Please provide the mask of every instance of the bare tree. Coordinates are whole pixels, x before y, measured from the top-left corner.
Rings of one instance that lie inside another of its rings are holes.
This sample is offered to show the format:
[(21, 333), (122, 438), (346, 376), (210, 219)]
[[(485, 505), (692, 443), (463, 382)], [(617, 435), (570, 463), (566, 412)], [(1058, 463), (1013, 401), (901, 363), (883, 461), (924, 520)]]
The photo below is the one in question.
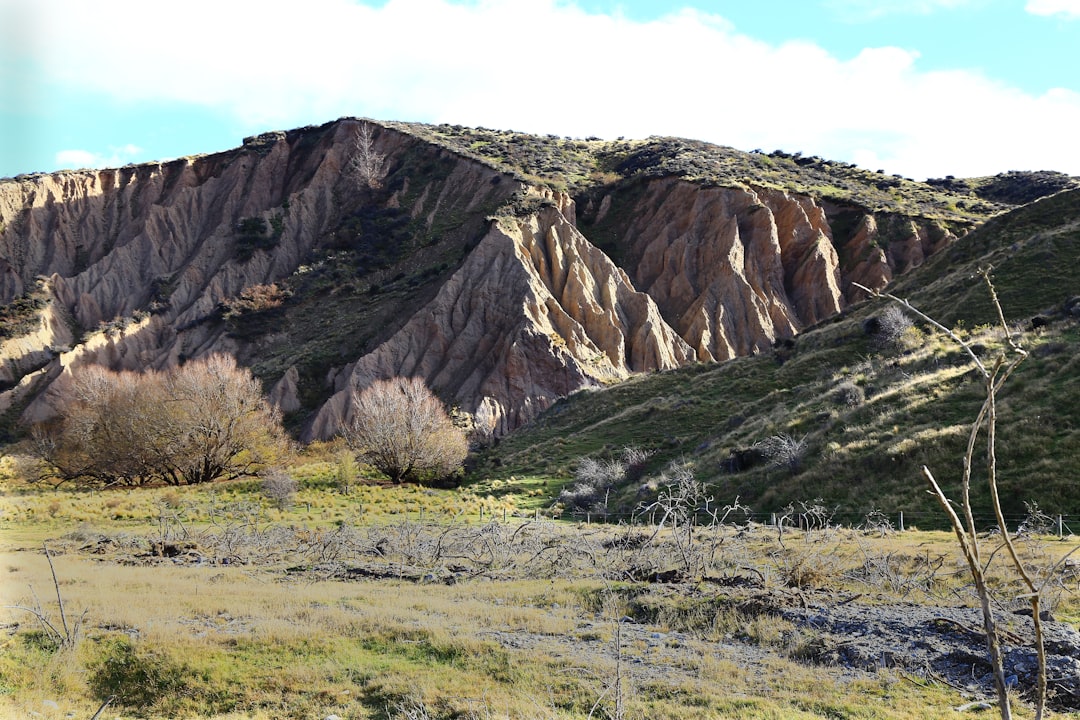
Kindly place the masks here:
[(350, 151), (351, 157), (347, 166), (347, 173), (355, 179), (358, 184), (373, 190), (380, 188), (386, 173), (386, 156), (376, 151), (374, 145), (374, 133), (372, 124), (365, 121), (360, 124), (351, 144)]
[(453, 424), (442, 403), (426, 386), (421, 378), (396, 378), (378, 381), (361, 391), (354, 391), (352, 399), (354, 414), (353, 422), (342, 423), (344, 438), (353, 452), (387, 475), (395, 482), (428, 476), (445, 477), (460, 469), (468, 452), (467, 440), (464, 432)]
[(181, 478), (188, 483), (208, 482), (220, 478), (254, 474), (257, 469), (275, 463), (284, 451), (285, 443), (279, 412), (262, 397), (260, 384), (247, 369), (238, 368), (233, 356), (215, 354), (203, 359), (190, 362), (168, 376), (167, 396), (175, 409), (166, 416), (183, 439), (174, 456), (171, 470), (174, 480)]
[(889, 298), (945, 334), (968, 355), (984, 384), (985, 398), (970, 431), (963, 461), (959, 514), (927, 466), (923, 466), (922, 471), (934, 494), (949, 518), (973, 580), (980, 602), (1001, 718), (1009, 720), (1012, 716), (997, 623), (993, 611), (986, 573), (989, 560), (984, 561), (974, 519), (970, 493), (975, 451), (980, 432), (986, 432), (986, 476), (993, 511), (1009, 558), (1028, 591), (1024, 596), (1030, 601), (1035, 635), (1034, 642), (1038, 665), (1036, 696), (1036, 719), (1044, 716), (1047, 688), (1046, 657), (1044, 647), (1040, 605), (1045, 583), (1037, 583), (1031, 570), (1019, 556), (1004, 520), (997, 485), (996, 447), (997, 393), (1028, 354), (1010, 331), (990, 276), (990, 268), (978, 270), (988, 289), (1006, 344), (1002, 353), (989, 365), (982, 361), (971, 345), (951, 330), (911, 305), (908, 301), (886, 293), (880, 293), (858, 285), (872, 296)]
[(166, 373), (114, 372), (94, 365), (76, 370), (61, 397), (60, 419), (34, 429), (35, 452), (47, 463), (54, 478), (86, 484), (135, 486), (157, 481), (180, 485), (246, 475), (278, 460), (286, 447), (278, 413), (261, 396), (259, 384), (248, 371), (238, 368), (233, 357), (215, 354)]

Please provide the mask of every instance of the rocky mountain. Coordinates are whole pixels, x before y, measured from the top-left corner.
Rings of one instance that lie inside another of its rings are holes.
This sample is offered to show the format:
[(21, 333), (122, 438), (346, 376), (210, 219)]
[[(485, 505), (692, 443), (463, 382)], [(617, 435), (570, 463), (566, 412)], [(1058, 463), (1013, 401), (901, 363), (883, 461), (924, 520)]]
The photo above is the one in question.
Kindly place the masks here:
[(837, 313), (856, 297), (852, 281), (879, 289), (1005, 206), (979, 197), (973, 185), (933, 186), (794, 155), (749, 153), (682, 140), (586, 141), (450, 126), (425, 126), (345, 118), (321, 126), (261, 135), (228, 152), (114, 169), (30, 175), (0, 181), (0, 412), (26, 425), (55, 412), (49, 389), (61, 374), (91, 362), (123, 369), (161, 368), (214, 351), (227, 351), (252, 368), (303, 438), (328, 438), (349, 412), (349, 391), (383, 376), (420, 374), (444, 398), (493, 434), (504, 434), (577, 389), (620, 382), (633, 374), (758, 353)]

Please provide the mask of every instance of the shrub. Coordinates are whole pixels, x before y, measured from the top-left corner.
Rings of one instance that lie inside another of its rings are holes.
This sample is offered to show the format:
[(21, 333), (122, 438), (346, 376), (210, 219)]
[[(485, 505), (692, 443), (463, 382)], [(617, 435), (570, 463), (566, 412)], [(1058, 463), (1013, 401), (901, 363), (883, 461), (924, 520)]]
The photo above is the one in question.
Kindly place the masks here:
[(616, 460), (597, 460), (593, 458), (582, 458), (578, 463), (573, 483), (564, 488), (559, 496), (559, 501), (571, 511), (588, 512), (601, 512), (606, 510), (608, 494), (611, 488), (624, 477), (624, 466)]
[(639, 481), (643, 477), (648, 458), (653, 454), (649, 451), (632, 446), (624, 448), (622, 455), (619, 459), (601, 460), (593, 458), (581, 458), (578, 463), (574, 481), (560, 493), (559, 502), (572, 511), (587, 512), (606, 512), (609, 493), (615, 486)]
[(90, 688), (96, 697), (102, 700), (112, 697), (117, 704), (133, 709), (137, 715), (145, 717), (162, 701), (182, 695), (187, 687), (187, 669), (161, 654), (147, 651), (139, 652), (128, 639), (117, 639), (106, 644), (99, 662), (91, 669), (88, 680)]
[(883, 344), (901, 345), (904, 341), (905, 336), (914, 330), (914, 324), (910, 317), (899, 307), (895, 305), (890, 305), (883, 310), (879, 318), (878, 340)]
[(806, 452), (807, 446), (806, 437), (797, 438), (787, 433), (780, 433), (764, 439), (756, 443), (753, 447), (761, 452), (769, 461), (770, 467), (779, 468), (786, 468), (794, 473), (800, 468)]
[(246, 314), (266, 311), (276, 309), (282, 306), (292, 293), (286, 288), (279, 286), (275, 283), (269, 284), (260, 284), (244, 288), (238, 297), (228, 299), (222, 302), (223, 317), (226, 321), (238, 318)]
[(49, 475), (60, 481), (73, 481), (83, 485), (142, 485), (156, 481), (174, 485), (201, 483), (253, 474), (262, 467), (277, 460), (286, 449), (279, 413), (261, 397), (261, 387), (246, 369), (239, 369), (231, 356), (213, 355), (163, 373), (112, 372), (96, 365), (76, 369), (60, 397), (60, 418), (34, 428), (34, 451), (49, 467)]
[(851, 381), (844, 381), (837, 386), (834, 391), (833, 396), (837, 403), (851, 407), (856, 407), (862, 404), (865, 400), (865, 390)]
[(291, 506), (298, 488), (298, 482), (281, 469), (275, 468), (267, 472), (261, 480), (261, 489), (264, 496), (273, 501), (278, 508), (284, 510)]
[(353, 452), (396, 482), (447, 477), (461, 469), (468, 452), (468, 444), (464, 431), (453, 424), (442, 403), (426, 386), (420, 378), (399, 378), (377, 381), (363, 390), (353, 392), (353, 421), (342, 424), (342, 435)]

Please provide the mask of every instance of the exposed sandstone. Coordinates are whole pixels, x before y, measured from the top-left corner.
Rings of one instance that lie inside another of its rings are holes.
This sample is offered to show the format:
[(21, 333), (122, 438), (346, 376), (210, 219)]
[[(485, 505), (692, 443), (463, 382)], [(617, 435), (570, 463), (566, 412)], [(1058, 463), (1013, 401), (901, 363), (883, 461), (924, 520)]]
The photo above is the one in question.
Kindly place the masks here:
[(881, 290), (896, 276), (921, 265), (929, 257), (957, 239), (955, 234), (935, 222), (890, 215), (879, 217), (866, 213), (861, 215), (849, 237), (837, 239), (837, 245), (840, 252), (844, 294), (848, 302), (864, 299), (864, 293), (852, 285), (857, 283), (875, 290)]
[(269, 394), (269, 402), (283, 413), (290, 413), (301, 409), (301, 404), (298, 397), (298, 390), (299, 374), (295, 366), (291, 366), (278, 382), (274, 385)]
[[(118, 369), (161, 368), (213, 351), (238, 352), (237, 342), (228, 337), (218, 315), (221, 303), (251, 286), (277, 281), (295, 272), (316, 245), (357, 204), (356, 181), (345, 173), (357, 122), (343, 121), (323, 127), (290, 133), (272, 133), (249, 140), (242, 149), (214, 155), (112, 170), (64, 172), (0, 182), (0, 302), (6, 303), (27, 290), (38, 276), (48, 276), (54, 305), (72, 316), (75, 325), (90, 331), (116, 318), (121, 325), (137, 311), (153, 312), (152, 321), (128, 327), (104, 345), (91, 342), (74, 349), (64, 366), (98, 362)], [(444, 213), (468, 213), (514, 193), (514, 183), (494, 183), (498, 172), (474, 162), (449, 157), (445, 152), (431, 147), (432, 164), (445, 160), (450, 175), (425, 190), (410, 211), (430, 225)], [(0, 349), (0, 367), (6, 383), (12, 383), (45, 360), (48, 348), (60, 341), (37, 334)], [(422, 143), (412, 136), (383, 128), (375, 134), (375, 149), (386, 157), (392, 172)], [(251, 217), (265, 220), (267, 249), (238, 255), (238, 225)], [(23, 416), (28, 422), (48, 415), (51, 403), (47, 398), (31, 406)]]
[[(622, 380), (632, 373), (677, 367), (693, 357), (692, 351), (664, 321), (650, 297), (634, 290), (626, 274), (581, 235), (566, 216), (574, 209), (568, 196), (551, 196), (550, 205), (533, 216), (496, 221), (459, 271), (443, 286), (437, 297), (388, 341), (355, 364), (349, 385), (360, 389), (378, 378), (398, 375), (423, 377), (442, 397), (477, 415), (498, 435), (529, 420), (559, 398), (583, 387)], [(349, 417), (349, 388), (337, 392), (318, 415), (309, 435), (324, 438), (333, 433), (341, 419)]]
[(630, 248), (635, 284), (655, 299), (665, 318), (696, 351), (698, 360), (720, 360), (764, 350), (777, 340), (840, 310), (838, 263), (823, 212), (809, 198), (797, 198), (778, 191), (756, 192), (750, 189), (705, 187), (675, 178), (650, 182), (624, 237)]

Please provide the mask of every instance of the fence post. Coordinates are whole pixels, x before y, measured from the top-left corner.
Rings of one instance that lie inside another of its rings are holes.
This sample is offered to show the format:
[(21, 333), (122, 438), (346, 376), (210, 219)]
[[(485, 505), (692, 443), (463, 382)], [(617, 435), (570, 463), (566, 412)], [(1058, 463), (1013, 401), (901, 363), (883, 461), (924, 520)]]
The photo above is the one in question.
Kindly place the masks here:
[(480, 506), (479, 515), (479, 520), (480, 524), (483, 524), (484, 510), (483, 505)]
[(770, 525), (772, 526), (776, 526), (777, 524), (777, 519), (776, 514), (777, 513), (773, 512), (770, 517)]
[(591, 513), (587, 511), (586, 516), (586, 521), (587, 525), (591, 524)]
[(1057, 518), (1058, 531), (1059, 539), (1063, 538), (1063, 519), (1060, 513)]
[(900, 532), (903, 532), (905, 528), (904, 525), (904, 516), (903, 511), (899, 511), (899, 522), (898, 527)]
[(506, 524), (506, 514), (507, 512), (505, 506), (502, 510), (502, 522)]

